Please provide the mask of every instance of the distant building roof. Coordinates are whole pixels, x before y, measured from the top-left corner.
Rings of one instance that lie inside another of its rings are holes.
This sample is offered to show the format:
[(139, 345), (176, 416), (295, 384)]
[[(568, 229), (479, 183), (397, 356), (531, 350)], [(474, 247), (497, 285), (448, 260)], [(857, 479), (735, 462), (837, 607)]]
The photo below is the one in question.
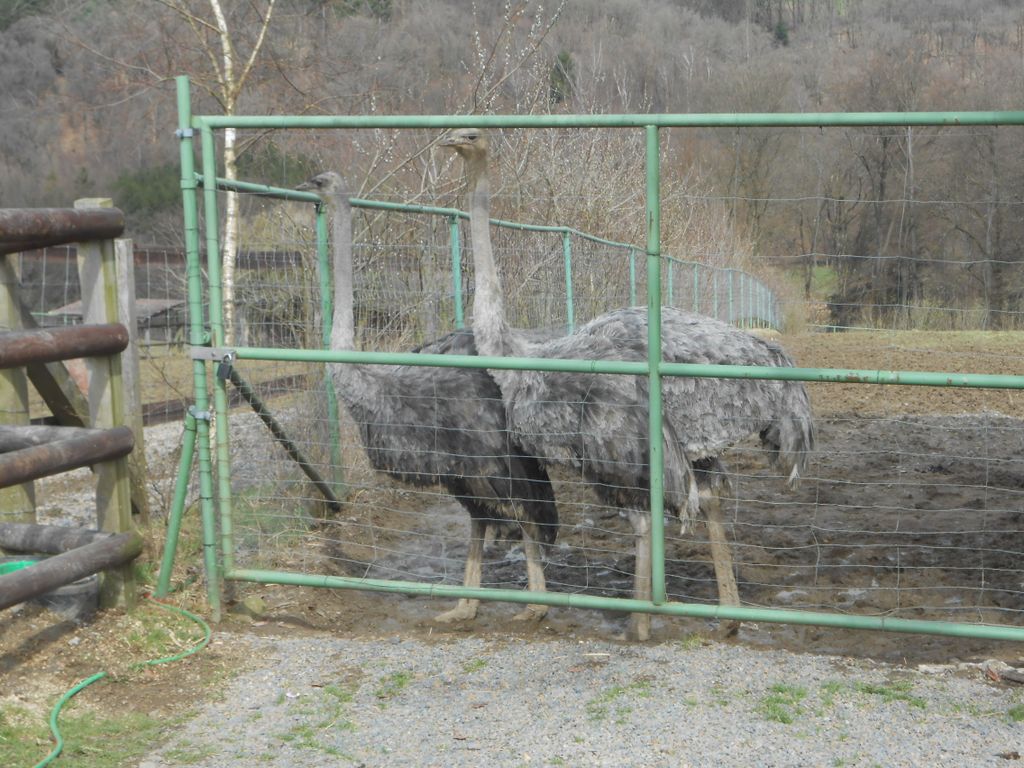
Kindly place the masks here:
[[(186, 301), (182, 299), (136, 299), (135, 303), (137, 316), (141, 320), (149, 319), (171, 310), (185, 305)], [(45, 314), (51, 316), (82, 317), (82, 302), (79, 300), (51, 310)]]

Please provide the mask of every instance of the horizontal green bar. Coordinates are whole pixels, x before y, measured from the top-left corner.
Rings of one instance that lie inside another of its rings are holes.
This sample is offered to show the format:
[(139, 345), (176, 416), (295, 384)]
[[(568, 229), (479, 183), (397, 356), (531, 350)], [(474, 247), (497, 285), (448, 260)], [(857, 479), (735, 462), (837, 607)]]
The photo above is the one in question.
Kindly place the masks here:
[(369, 352), (350, 350), (342, 351), (241, 347), (232, 350), (240, 360), (273, 360), (289, 362), (330, 363), (345, 363), (470, 368), (557, 371), (641, 375), (646, 373), (647, 362), (570, 360), (560, 359), (501, 357), (407, 353)]
[(489, 128), (631, 128), (651, 126), (664, 127), (826, 127), (1024, 125), (1024, 111), (969, 111), (965, 112), (871, 112), (851, 113), (819, 112), (797, 113), (734, 113), (570, 115), (426, 115), (270, 116), (206, 115), (193, 117), (193, 127), (263, 129), (306, 128), (310, 129), (343, 128), (402, 128), (437, 129), (470, 127)]
[(476, 599), (518, 603), (531, 603), (558, 607), (652, 613), (663, 615), (755, 622), (765, 622), (962, 637), (993, 640), (1024, 641), (1024, 627), (1003, 626), (840, 614), (796, 610), (667, 602), (658, 604), (632, 599), (577, 594), (484, 588), (467, 588), (462, 586), (373, 579), (259, 570), (236, 569), (225, 573), (224, 579), (269, 584), (348, 589), (450, 599)]
[[(257, 195), (316, 204), (321, 202), (321, 198), (314, 193), (269, 185), (234, 180), (218, 177), (216, 181), (219, 190), (233, 190)], [(468, 214), (458, 209), (352, 198), (349, 203), (354, 207), (431, 214), (446, 216), (455, 216), (468, 219)], [(196, 173), (197, 180), (202, 185), (203, 177)]]
[(1024, 375), (971, 374), (941, 372), (909, 371), (856, 370), (819, 368), (774, 367), (662, 363), (660, 369), (663, 374), (715, 378), (741, 378), (843, 383), (971, 388), (1024, 389)]
[(458, 209), (414, 204), (398, 203), (357, 198), (350, 198), (350, 204), (355, 208), (360, 208), (430, 214), (468, 219), (468, 214)]
[[(233, 190), (258, 195), (304, 202), (317, 203), (321, 202), (320, 198), (313, 193), (292, 189), (223, 178), (219, 177), (216, 180), (217, 188), (221, 190)], [(196, 181), (203, 186), (206, 180), (202, 174), (196, 173)]]
[[(565, 372), (637, 375), (647, 375), (647, 361), (586, 360), (550, 358), (496, 357), (432, 354), (317, 350), (241, 347), (233, 350), (238, 359), (320, 363), (324, 362), (518, 370), (560, 371)], [(1010, 375), (909, 371), (851, 370), (845, 369), (662, 363), (659, 370), (663, 375), (705, 378), (756, 379), (863, 384), (924, 386), (965, 388), (1024, 389), (1024, 376)]]

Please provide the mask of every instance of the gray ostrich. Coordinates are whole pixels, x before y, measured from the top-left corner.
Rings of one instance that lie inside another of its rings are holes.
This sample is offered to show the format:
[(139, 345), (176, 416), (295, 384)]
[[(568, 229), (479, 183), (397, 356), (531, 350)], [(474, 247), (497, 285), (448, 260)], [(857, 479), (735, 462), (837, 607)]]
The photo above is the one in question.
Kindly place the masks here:
[[(510, 431), (526, 451), (546, 462), (567, 464), (589, 481), (603, 501), (624, 509), (636, 535), (635, 598), (651, 599), (650, 567), (651, 541), (649, 510), (648, 382), (645, 377), (517, 370), (492, 370), (506, 405)], [(756, 433), (793, 485), (798, 479), (814, 441), (811, 407), (803, 383), (760, 380), (666, 377), (663, 381), (664, 500), (666, 510), (678, 514), (685, 524), (699, 510), (699, 495), (711, 491), (723, 468), (718, 457), (735, 442)], [(462, 156), (466, 167), (476, 288), (473, 309), (473, 327), (480, 354), (494, 356), (642, 361), (647, 360), (647, 309), (624, 308), (601, 315), (566, 337), (536, 343), (514, 332), (506, 322), (502, 288), (491, 248), (489, 230), (488, 144), (485, 134), (476, 128), (452, 131), (442, 142)], [(792, 360), (776, 345), (711, 318), (666, 307), (662, 312), (662, 358), (670, 362), (780, 366), (792, 366)], [(739, 604), (731, 561), (715, 492), (706, 512), (722, 604)], [(650, 615), (638, 613), (631, 618), (629, 634), (642, 641), (650, 636)]]
[[(480, 587), (484, 536), (489, 526), (513, 526), (521, 531), (526, 558), (529, 591), (546, 590), (539, 543), (552, 544), (557, 532), (557, 513), (551, 484), (544, 468), (509, 438), (501, 392), (484, 369), (472, 369), (330, 364), (329, 371), (336, 391), (347, 406), (360, 431), (371, 466), (399, 480), (417, 486), (440, 484), (465, 507), (471, 518), (470, 539), (464, 578), (465, 587)], [(325, 171), (296, 188), (316, 193), (326, 204), (332, 216), (331, 228), (335, 297), (331, 341), (331, 350), (355, 350), (352, 248), (352, 218), (347, 185), (339, 174)], [(472, 333), (458, 331), (420, 348), (421, 352), (476, 354)], [(461, 598), (455, 607), (435, 618), (445, 622), (475, 618), (479, 600)], [(515, 617), (520, 620), (543, 617), (547, 606), (529, 605)]]

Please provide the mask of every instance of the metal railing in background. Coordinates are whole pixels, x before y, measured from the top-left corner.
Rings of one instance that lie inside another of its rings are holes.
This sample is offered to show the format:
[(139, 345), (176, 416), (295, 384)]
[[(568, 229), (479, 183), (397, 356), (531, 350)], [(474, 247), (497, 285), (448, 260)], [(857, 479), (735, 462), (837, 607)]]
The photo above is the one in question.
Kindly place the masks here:
[[(753, 274), (734, 268), (716, 267), (661, 254), (665, 289), (663, 302), (667, 305), (707, 315), (746, 328), (779, 328), (780, 314), (776, 297), (770, 287)], [(575, 329), (579, 312), (573, 266), (576, 240), (594, 244), (620, 252), (628, 265), (628, 304), (637, 306), (641, 279), (636, 256), (644, 251), (641, 247), (600, 237), (569, 226), (532, 224), (499, 219), (490, 219), (494, 228), (521, 232), (553, 234), (560, 238), (564, 279), (564, 323), (569, 333)], [(470, 215), (460, 209), (355, 198), (350, 199), (353, 208), (442, 217), (448, 222), (449, 239), (451, 300), (453, 305), (453, 324), (458, 330), (465, 327), (466, 292), (463, 285), (465, 254), (459, 223), (468, 221)], [(313, 193), (274, 186), (217, 177), (216, 188), (265, 197), (318, 204), (321, 200)], [(317, 221), (317, 250), (322, 255), (326, 246), (326, 230), (321, 219)], [(203, 176), (196, 173), (196, 183), (203, 187)], [(330, 316), (328, 304), (322, 304), (326, 319)], [(322, 286), (322, 295), (329, 293), (328, 284)], [(599, 306), (597, 312), (606, 311), (609, 307)], [(320, 274), (329, 274), (329, 265)]]

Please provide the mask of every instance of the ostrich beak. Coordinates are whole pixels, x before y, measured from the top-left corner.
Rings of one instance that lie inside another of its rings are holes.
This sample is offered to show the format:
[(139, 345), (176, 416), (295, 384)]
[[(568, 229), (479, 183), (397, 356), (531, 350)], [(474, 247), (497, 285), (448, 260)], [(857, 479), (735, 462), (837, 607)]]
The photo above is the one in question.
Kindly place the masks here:
[(461, 148), (470, 148), (480, 145), (485, 147), (485, 142), (483, 133), (480, 129), (466, 128), (461, 128), (450, 131), (441, 141), (441, 146), (453, 148), (457, 150)]
[(295, 186), (294, 189), (298, 191), (310, 191), (314, 189), (314, 186), (311, 180), (307, 180)]

